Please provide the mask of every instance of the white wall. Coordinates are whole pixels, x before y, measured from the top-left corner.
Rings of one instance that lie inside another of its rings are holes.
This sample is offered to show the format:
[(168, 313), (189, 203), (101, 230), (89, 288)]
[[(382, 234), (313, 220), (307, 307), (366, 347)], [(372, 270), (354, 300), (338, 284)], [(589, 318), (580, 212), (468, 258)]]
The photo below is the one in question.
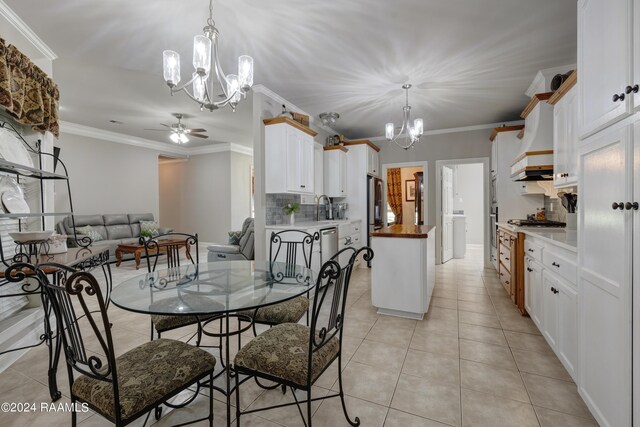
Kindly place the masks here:
[(415, 180), (414, 173), (423, 171), (423, 167), (407, 167), (401, 168), (402, 194), (403, 224), (415, 224), (415, 201), (407, 201), (406, 186), (406, 180)]
[(250, 171), (252, 160), (251, 156), (232, 152), (223, 152), (192, 156), (186, 161), (160, 161), (159, 171), (160, 193), (160, 215), (164, 225), (170, 226), (179, 231), (198, 234), (202, 242), (227, 243), (229, 230), (240, 230), (243, 220), (250, 215)]
[(483, 164), (479, 163), (475, 164), (465, 164), (455, 165), (454, 170), (454, 193), (453, 210), (463, 210), (466, 216), (467, 234), (467, 244), (484, 244), (484, 205), (483, 182)]
[[(61, 148), (60, 157), (67, 167), (69, 175), (75, 214), (143, 213), (152, 212), (158, 219), (159, 211), (158, 180), (158, 156), (160, 152), (155, 150), (63, 133), (55, 144)], [(56, 182), (55, 207), (57, 212), (69, 211), (67, 190), (64, 182)], [(57, 169), (61, 174), (63, 169)]]

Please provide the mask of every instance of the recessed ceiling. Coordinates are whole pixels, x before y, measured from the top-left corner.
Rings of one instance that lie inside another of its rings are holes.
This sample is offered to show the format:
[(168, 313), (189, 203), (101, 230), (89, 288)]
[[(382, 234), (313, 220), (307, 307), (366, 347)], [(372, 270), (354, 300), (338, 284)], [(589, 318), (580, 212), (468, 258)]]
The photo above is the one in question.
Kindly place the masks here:
[[(381, 135), (385, 121), (400, 122), (404, 96), (400, 86), (407, 81), (414, 85), (410, 95), (413, 117), (424, 117), (426, 130), (476, 125), (517, 119), (527, 100), (524, 93), (538, 70), (573, 63), (576, 57), (576, 0), (403, 0), (389, 1), (371, 0), (286, 2), (282, 0), (214, 0), (214, 18), (221, 33), (222, 64), (226, 72), (235, 72), (237, 55), (245, 53), (255, 57), (255, 83), (263, 84), (314, 116), (326, 111), (336, 111), (341, 117), (334, 127), (351, 138)], [(54, 63), (54, 78), (61, 87), (61, 119), (156, 140), (158, 135), (141, 130), (171, 120), (170, 111), (197, 115), (186, 125), (208, 128), (211, 140), (251, 144), (250, 107), (246, 101), (235, 116), (228, 111), (204, 113), (182, 95), (171, 96), (162, 79), (161, 54), (163, 49), (175, 49), (181, 54), (183, 79), (191, 73), (191, 38), (201, 32), (207, 15), (207, 0), (162, 0), (146, 1), (114, 0), (95, 2), (84, 0), (4, 0), (60, 56)], [(110, 119), (122, 121), (125, 125), (112, 125)]]

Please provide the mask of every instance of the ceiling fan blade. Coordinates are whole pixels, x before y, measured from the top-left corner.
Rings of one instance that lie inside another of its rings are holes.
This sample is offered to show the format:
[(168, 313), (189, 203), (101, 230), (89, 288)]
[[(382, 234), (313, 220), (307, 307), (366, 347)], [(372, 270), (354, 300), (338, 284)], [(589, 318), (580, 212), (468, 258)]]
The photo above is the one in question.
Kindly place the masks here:
[(161, 123), (159, 124), (168, 128), (170, 128), (173, 126), (169, 125), (163, 123)]
[(208, 131), (206, 129), (198, 128), (193, 128), (191, 129), (185, 129), (186, 132), (193, 133), (203, 133)]
[(192, 134), (189, 134), (190, 137), (194, 137), (207, 139), (210, 137), (206, 135), (205, 135), (190, 133)]

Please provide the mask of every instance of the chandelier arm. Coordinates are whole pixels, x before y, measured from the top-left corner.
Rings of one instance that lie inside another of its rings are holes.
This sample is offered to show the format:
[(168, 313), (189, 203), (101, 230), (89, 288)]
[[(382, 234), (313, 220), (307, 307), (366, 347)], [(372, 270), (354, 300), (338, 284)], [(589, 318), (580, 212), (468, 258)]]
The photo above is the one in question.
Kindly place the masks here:
[[(215, 48), (214, 64), (217, 80), (225, 96), (229, 97), (227, 90), (228, 81), (220, 63), (218, 52), (218, 37), (216, 37), (214, 42)], [(224, 85), (223, 83), (224, 80)]]
[(195, 80), (195, 79), (199, 77), (200, 76), (196, 74), (196, 76), (191, 78), (190, 80), (184, 83), (180, 86), (177, 86), (171, 87), (171, 90), (172, 94), (175, 93), (182, 91), (187, 91), (186, 88), (187, 87), (192, 84)]
[(217, 102), (216, 102), (211, 103), (217, 106), (220, 107), (228, 105), (234, 96), (238, 94), (242, 94), (240, 90), (241, 89), (238, 89), (232, 93), (225, 99)]

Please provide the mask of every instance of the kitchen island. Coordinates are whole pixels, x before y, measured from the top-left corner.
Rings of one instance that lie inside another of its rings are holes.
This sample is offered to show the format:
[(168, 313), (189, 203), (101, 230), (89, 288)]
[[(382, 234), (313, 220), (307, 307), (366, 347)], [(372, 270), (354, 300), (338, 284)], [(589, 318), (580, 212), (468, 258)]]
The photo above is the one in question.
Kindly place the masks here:
[(371, 281), (372, 290), (372, 304), (376, 307), (379, 314), (389, 315), (421, 320), (428, 310), (431, 297), (435, 284), (435, 226), (429, 225), (393, 225), (371, 232), (371, 246), (374, 252), (375, 256), (372, 262)]

